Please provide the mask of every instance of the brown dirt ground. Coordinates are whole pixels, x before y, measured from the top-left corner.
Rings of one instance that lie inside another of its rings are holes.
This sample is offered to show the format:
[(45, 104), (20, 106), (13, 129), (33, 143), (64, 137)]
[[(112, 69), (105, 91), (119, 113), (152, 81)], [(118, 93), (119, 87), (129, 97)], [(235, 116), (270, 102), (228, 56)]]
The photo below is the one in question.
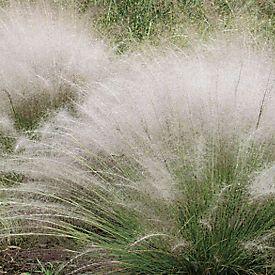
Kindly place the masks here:
[(39, 274), (38, 270), (41, 270), (38, 260), (42, 263), (43, 266), (47, 267), (48, 263), (50, 263), (54, 266), (57, 266), (63, 262), (67, 262), (70, 258), (68, 253), (63, 250), (55, 248), (54, 249), (50, 248), (46, 248), (22, 249), (20, 247), (12, 246), (0, 251), (0, 275), (16, 275), (21, 274), (25, 272), (28, 272), (32, 274)]

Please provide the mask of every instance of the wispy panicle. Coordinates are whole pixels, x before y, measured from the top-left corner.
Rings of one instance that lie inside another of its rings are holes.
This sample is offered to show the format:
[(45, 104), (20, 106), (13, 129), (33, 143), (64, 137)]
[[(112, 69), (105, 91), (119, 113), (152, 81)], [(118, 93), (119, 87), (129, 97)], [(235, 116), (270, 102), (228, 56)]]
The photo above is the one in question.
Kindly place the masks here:
[(275, 167), (274, 165), (269, 168), (264, 169), (264, 170), (259, 172), (255, 178), (253, 180), (250, 186), (250, 192), (253, 198), (259, 198), (267, 196), (274, 196), (275, 192)]

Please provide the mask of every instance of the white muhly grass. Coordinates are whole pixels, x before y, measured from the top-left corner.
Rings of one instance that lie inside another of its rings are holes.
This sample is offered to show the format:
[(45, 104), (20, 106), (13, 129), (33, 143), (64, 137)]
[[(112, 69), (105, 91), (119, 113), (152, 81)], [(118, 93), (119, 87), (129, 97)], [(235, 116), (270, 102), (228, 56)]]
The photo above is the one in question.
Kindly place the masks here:
[(264, 196), (274, 195), (275, 193), (275, 167), (273, 164), (273, 166), (264, 170), (257, 175), (251, 184), (249, 189), (251, 194), (253, 198), (266, 197)]
[[(260, 107), (265, 90), (268, 89), (268, 97), (265, 101), (265, 105), (259, 128), (268, 128), (275, 121), (271, 111), (274, 105), (274, 91), (271, 84), (274, 79), (274, 72), (271, 76), (272, 80), (268, 81), (273, 65), (257, 59), (257, 55), (246, 51), (228, 48), (227, 56), (215, 49), (216, 58), (196, 57), (186, 57), (180, 54), (169, 54), (165, 57), (156, 57), (151, 60), (130, 60), (130, 65), (118, 75), (104, 82), (83, 106), (84, 115), (89, 115), (87, 119), (95, 124), (92, 137), (104, 148), (112, 146), (117, 152), (122, 148), (132, 149), (138, 141), (154, 150), (163, 139), (169, 145), (178, 147), (182, 136), (186, 139), (196, 136), (214, 134), (218, 137), (229, 137), (233, 135), (244, 137), (255, 130), (259, 114)], [(240, 69), (242, 66), (242, 73), (239, 80)], [(237, 50), (238, 58), (235, 57)]]
[(154, 234), (149, 234), (145, 236), (142, 237), (129, 245), (130, 248), (138, 245), (153, 238), (158, 237), (163, 237), (170, 238), (172, 237), (168, 235), (163, 233), (152, 233)]
[(185, 249), (189, 247), (191, 245), (185, 240), (181, 240), (179, 241), (172, 247), (171, 252), (178, 253)]
[(11, 107), (16, 112), (28, 112), (45, 111), (45, 109), (58, 106), (71, 97), (75, 97), (95, 81), (104, 78), (109, 67), (108, 54), (102, 42), (90, 38), (88, 31), (88, 27), (75, 16), (62, 11), (54, 12), (50, 8), (14, 6), (10, 9), (4, 9), (0, 11), (0, 113), (11, 113)]
[[(214, 48), (199, 56), (187, 56), (183, 53), (169, 52), (164, 56), (154, 56), (150, 59), (143, 56), (137, 56), (125, 58), (115, 64), (118, 72), (94, 86), (85, 102), (78, 106), (77, 118), (63, 111), (41, 129), (41, 141), (29, 144), (25, 149), (25, 156), (41, 175), (49, 167), (53, 175), (56, 163), (65, 163), (74, 171), (97, 174), (103, 177), (109, 173), (117, 174), (130, 180), (129, 174), (136, 174), (149, 175), (148, 185), (158, 190), (161, 198), (173, 198), (174, 177), (167, 165), (185, 159), (194, 169), (193, 173), (199, 178), (202, 172), (197, 168), (219, 152), (207, 150), (206, 145), (211, 148), (220, 147), (226, 154), (239, 149), (239, 143), (251, 140), (257, 132), (257, 144), (261, 144), (268, 137), (272, 139), (275, 121), (273, 110), (275, 105), (274, 74), (273, 64), (265, 59), (263, 55), (252, 50), (232, 46), (221, 50)], [(257, 124), (264, 94), (267, 94), (259, 123)], [(66, 172), (62, 169), (58, 171), (59, 176)], [(24, 162), (27, 171), (28, 162)]]
[(244, 249), (252, 251), (258, 250), (258, 251), (262, 252), (266, 250), (275, 250), (275, 248), (274, 247), (263, 244), (256, 241), (249, 241), (242, 243), (242, 244), (244, 248)]
[[(273, 64), (256, 52), (243, 48), (229, 47), (222, 51), (216, 48), (198, 56), (194, 56), (172, 51), (163, 56), (156, 55), (151, 58), (140, 56), (124, 57), (116, 63), (117, 74), (112, 74), (88, 90), (86, 100), (77, 106), (75, 116), (63, 110), (37, 130), (39, 139), (35, 141), (25, 141), (18, 145), (19, 153), (12, 159), (1, 161), (0, 170), (6, 172), (12, 170), (25, 175), (24, 183), (17, 190), (18, 194), (23, 194), (35, 201), (38, 197), (46, 209), (49, 203), (49, 211), (42, 211), (41, 218), (50, 223), (49, 218), (46, 214), (51, 213), (50, 203), (57, 204), (53, 213), (75, 218), (76, 226), (70, 221), (61, 224), (59, 229), (72, 236), (99, 245), (97, 228), (120, 237), (124, 240), (123, 233), (116, 231), (116, 224), (127, 223), (124, 216), (116, 213), (116, 206), (129, 207), (140, 219), (142, 237), (129, 246), (135, 246), (149, 239), (171, 236), (174, 245), (179, 225), (173, 214), (178, 210), (171, 209), (171, 201), (177, 206), (177, 199), (185, 199), (183, 183), (195, 184), (200, 195), (200, 184), (204, 184), (203, 174), (206, 174), (207, 193), (210, 188), (213, 200), (219, 203), (228, 187), (236, 182), (226, 182), (223, 190), (220, 182), (211, 189), (212, 180), (215, 185), (215, 176), (209, 176), (218, 166), (222, 160), (230, 161), (229, 157), (233, 155), (236, 167), (243, 163), (238, 163), (243, 145), (249, 143), (255, 147), (264, 148), (265, 144), (272, 144), (267, 148), (272, 150), (274, 142), (274, 122), (275, 92), (272, 84), (275, 78)], [(211, 220), (207, 217), (198, 222), (212, 231)], [(185, 243), (180, 243), (171, 249), (176, 252), (185, 247)], [(230, 170), (224, 172), (226, 165), (218, 171), (217, 178)], [(210, 205), (210, 216), (215, 209), (215, 205)], [(84, 223), (84, 232), (77, 229), (79, 223), (80, 228)], [(62, 209), (58, 213), (58, 204), (63, 205)], [(11, 197), (16, 200), (15, 190)], [(23, 196), (19, 195), (19, 203)], [(249, 173), (244, 169), (240, 172)], [(53, 218), (54, 225), (58, 222)], [(259, 124), (259, 114), (262, 108)]]
[(172, 178), (171, 174), (167, 168), (164, 163), (162, 163), (159, 161), (155, 161), (151, 159), (144, 158), (142, 161), (143, 167), (146, 167), (147, 171), (148, 174), (149, 172), (148, 181), (146, 179), (140, 182), (140, 185), (143, 190), (148, 192), (149, 193), (150, 193), (152, 197), (156, 191), (156, 196), (163, 199), (172, 201), (175, 197), (176, 196), (174, 179)]

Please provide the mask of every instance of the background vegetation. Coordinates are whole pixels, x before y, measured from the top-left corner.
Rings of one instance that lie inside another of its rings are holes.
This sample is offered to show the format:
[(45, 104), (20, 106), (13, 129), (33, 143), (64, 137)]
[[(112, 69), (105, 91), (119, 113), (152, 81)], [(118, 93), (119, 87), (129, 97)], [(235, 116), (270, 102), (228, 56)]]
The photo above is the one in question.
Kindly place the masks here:
[(209, 38), (209, 34), (219, 33), (223, 32), (239, 34), (243, 32), (247, 35), (257, 39), (264, 39), (268, 40), (273, 39), (275, 26), (275, 10), (274, 1), (270, 0), (263, 1), (259, 0), (238, 1), (234, 0), (223, 1), (217, 0), (188, 0), (184, 1), (172, 0), (128, 0), (124, 1), (114, 0), (88, 0), (84, 1), (75, 1), (76, 8), (82, 13), (91, 13), (94, 18), (94, 22), (101, 31), (115, 42), (119, 50), (125, 50), (131, 45), (145, 40), (152, 44), (167, 43), (182, 45), (188, 45), (193, 39), (205, 39)]
[[(131, 49), (135, 49), (141, 46), (140, 42), (146, 41), (147, 44), (160, 45), (176, 45), (181, 47), (193, 44), (194, 40), (206, 40), (212, 37), (218, 36), (222, 33), (237, 35), (241, 34), (248, 36), (257, 43), (262, 42), (273, 44), (275, 32), (275, 5), (273, 0), (160, 0), (127, 0), (123, 1), (117, 0), (50, 0), (45, 3), (52, 3), (57, 7), (73, 9), (82, 16), (84, 15), (90, 19), (91, 28), (95, 27), (100, 32), (103, 37), (108, 39), (112, 46), (116, 48), (118, 52), (123, 52)], [(37, 3), (45, 2), (42, 0), (22, 0), (23, 3)], [(19, 1), (2, 0), (2, 5), (6, 6)]]

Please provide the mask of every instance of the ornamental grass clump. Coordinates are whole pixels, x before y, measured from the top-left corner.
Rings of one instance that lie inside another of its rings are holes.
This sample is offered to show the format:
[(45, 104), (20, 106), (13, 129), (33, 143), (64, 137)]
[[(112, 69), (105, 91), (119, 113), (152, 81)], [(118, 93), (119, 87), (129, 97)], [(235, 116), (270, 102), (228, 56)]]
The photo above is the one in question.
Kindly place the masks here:
[(108, 70), (108, 54), (102, 42), (90, 36), (90, 30), (84, 21), (71, 12), (62, 10), (53, 10), (45, 4), (36, 6), (26, 5), (13, 5), (0, 11), (0, 47), (1, 51), (0, 58), (0, 114), (8, 114), (14, 121), (17, 129), (30, 130), (37, 127), (42, 118), (48, 116), (50, 111), (57, 109), (65, 105), (73, 99), (77, 100), (92, 83), (103, 78)]
[[(114, 65), (118, 72), (96, 84), (89, 92), (85, 101), (78, 105), (74, 115), (64, 109), (37, 130), (40, 140), (26, 140), (17, 146), (19, 154), (1, 163), (1, 170), (7, 172), (11, 170), (25, 176), (17, 188), (1, 189), (8, 200), (2, 205), (7, 210), (3, 220), (18, 223), (18, 229), (13, 226), (13, 232), (2, 230), (2, 238), (21, 236), (51, 236), (58, 239), (70, 239), (69, 247), (78, 254), (60, 268), (58, 272), (66, 274), (148, 274), (274, 274), (274, 268), (274, 172), (274, 120), (273, 110), (275, 106), (274, 66), (266, 54), (248, 47), (222, 43), (217, 45), (210, 45), (194, 54), (188, 54), (171, 50), (162, 55), (152, 51), (150, 58), (145, 54), (123, 57)], [(74, 262), (83, 263), (77, 266)]]

